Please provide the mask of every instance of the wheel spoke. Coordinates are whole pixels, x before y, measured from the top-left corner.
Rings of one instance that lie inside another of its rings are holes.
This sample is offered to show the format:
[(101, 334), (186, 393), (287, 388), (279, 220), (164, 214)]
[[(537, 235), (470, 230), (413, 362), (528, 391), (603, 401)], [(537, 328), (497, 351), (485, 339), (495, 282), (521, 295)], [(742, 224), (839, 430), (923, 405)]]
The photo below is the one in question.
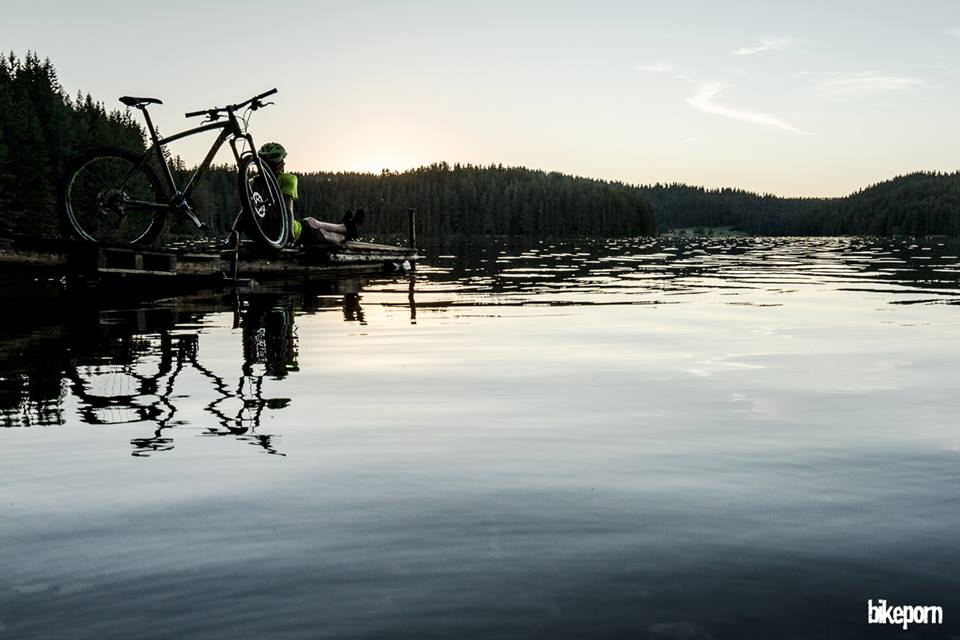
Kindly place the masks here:
[(162, 222), (164, 204), (156, 178), (150, 171), (134, 158), (127, 157), (125, 152), (105, 152), (82, 161), (72, 174), (66, 185), (62, 205), (65, 220), (73, 233), (82, 239), (105, 243), (129, 243), (146, 242), (156, 235)]

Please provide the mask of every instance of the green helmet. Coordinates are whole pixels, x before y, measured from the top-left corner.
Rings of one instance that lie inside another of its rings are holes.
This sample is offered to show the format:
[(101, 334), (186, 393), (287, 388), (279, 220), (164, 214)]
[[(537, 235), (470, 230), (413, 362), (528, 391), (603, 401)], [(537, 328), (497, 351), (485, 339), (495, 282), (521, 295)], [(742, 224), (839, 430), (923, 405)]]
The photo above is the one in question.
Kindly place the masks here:
[(259, 156), (272, 164), (278, 164), (284, 160), (287, 155), (285, 148), (281, 144), (274, 142), (270, 142), (263, 144), (259, 151)]

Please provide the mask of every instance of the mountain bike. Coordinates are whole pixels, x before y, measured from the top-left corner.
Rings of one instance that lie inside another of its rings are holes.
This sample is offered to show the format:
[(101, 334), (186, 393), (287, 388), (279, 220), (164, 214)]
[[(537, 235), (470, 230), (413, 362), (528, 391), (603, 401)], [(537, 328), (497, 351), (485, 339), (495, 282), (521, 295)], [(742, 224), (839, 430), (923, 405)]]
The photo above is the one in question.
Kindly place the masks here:
[[(283, 197), (273, 171), (259, 156), (248, 126), (252, 112), (274, 103), (263, 100), (278, 92), (273, 89), (240, 103), (185, 113), (186, 118), (206, 116), (201, 126), (161, 138), (147, 111), (147, 104), (163, 104), (159, 99), (127, 96), (119, 98), (122, 103), (143, 113), (152, 144), (142, 154), (111, 146), (93, 149), (78, 160), (65, 174), (60, 193), (60, 221), (68, 234), (88, 242), (146, 245), (155, 240), (163, 228), (168, 213), (183, 214), (200, 229), (207, 227), (197, 216), (190, 201), (192, 192), (224, 143), (229, 142), (238, 168), (238, 182), (241, 210), (234, 224), (267, 249), (281, 249), (288, 241), (289, 225)], [(181, 187), (176, 184), (166, 144), (197, 134), (221, 129), (204, 160)], [(154, 166), (158, 163), (161, 169), (159, 178)]]

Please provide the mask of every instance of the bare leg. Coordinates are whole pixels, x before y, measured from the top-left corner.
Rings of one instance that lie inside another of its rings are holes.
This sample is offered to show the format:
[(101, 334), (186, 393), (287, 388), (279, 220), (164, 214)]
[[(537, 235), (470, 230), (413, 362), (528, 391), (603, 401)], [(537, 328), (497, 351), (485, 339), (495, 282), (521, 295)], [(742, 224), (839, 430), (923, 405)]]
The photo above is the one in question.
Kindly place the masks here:
[(332, 232), (341, 234), (345, 234), (347, 230), (345, 225), (337, 223), (332, 223), (320, 221), (312, 217), (308, 217), (303, 220), (312, 227), (319, 230)]
[(335, 244), (341, 244), (345, 242), (347, 229), (344, 225), (319, 221), (312, 217), (308, 217), (303, 220), (304, 223), (317, 230), (321, 233), (326, 241)]

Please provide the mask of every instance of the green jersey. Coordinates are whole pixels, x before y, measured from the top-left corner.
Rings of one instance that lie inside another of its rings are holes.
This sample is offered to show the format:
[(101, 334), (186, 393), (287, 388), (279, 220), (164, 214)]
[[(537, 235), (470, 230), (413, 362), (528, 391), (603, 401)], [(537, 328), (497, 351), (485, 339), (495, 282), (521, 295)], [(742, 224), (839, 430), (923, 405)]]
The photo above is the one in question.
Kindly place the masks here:
[(298, 179), (295, 174), (287, 173), (282, 173), (278, 178), (278, 183), (282, 194), (288, 196), (294, 200), (298, 200)]
[[(278, 176), (278, 182), (282, 195), (290, 198), (295, 201), (298, 199), (298, 179), (296, 175), (291, 173), (283, 173)], [(298, 240), (302, 230), (302, 226), (300, 220), (294, 220), (292, 230), (294, 242)]]

